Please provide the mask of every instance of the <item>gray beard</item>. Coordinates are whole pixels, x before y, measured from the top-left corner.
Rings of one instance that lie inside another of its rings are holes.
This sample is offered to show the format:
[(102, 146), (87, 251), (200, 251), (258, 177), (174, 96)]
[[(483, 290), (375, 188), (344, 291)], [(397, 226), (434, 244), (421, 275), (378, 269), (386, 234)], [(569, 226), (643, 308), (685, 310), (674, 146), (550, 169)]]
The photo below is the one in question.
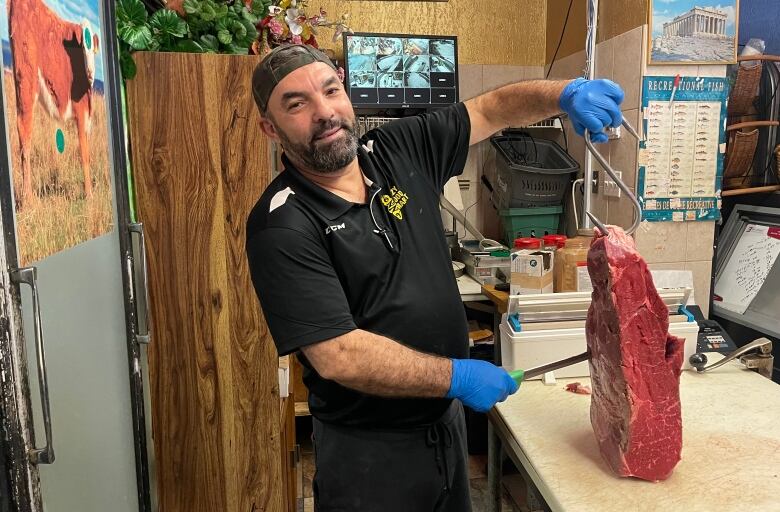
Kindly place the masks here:
[[(277, 130), (284, 149), (292, 159), (304, 165), (307, 170), (320, 174), (332, 174), (342, 169), (352, 162), (357, 156), (358, 138), (354, 131), (354, 123), (351, 127), (344, 122), (339, 125), (343, 130), (344, 136), (328, 144), (319, 144), (313, 140), (309, 143), (296, 143), (291, 141), (284, 132)], [(330, 125), (318, 131), (323, 133), (334, 126)]]

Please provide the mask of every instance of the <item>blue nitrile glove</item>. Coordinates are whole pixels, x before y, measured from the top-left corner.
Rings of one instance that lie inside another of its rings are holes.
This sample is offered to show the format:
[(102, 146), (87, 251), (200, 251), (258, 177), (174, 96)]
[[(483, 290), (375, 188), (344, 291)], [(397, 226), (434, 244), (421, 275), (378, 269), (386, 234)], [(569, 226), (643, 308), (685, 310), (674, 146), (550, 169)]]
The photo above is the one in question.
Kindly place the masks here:
[(599, 143), (608, 142), (608, 136), (603, 130), (609, 126), (618, 127), (622, 122), (622, 114), (620, 106), (624, 98), (624, 93), (618, 84), (606, 79), (590, 80), (578, 78), (566, 86), (561, 94), (559, 101), (560, 108), (569, 116), (577, 134), (582, 136), (586, 128), (590, 133), (592, 142)]
[(498, 402), (504, 401), (510, 395), (517, 391), (518, 385), (504, 369), (482, 360), (460, 359), (452, 359), (452, 374), (450, 388), (445, 398), (456, 398), (461, 400), (463, 404), (478, 412), (487, 412)]

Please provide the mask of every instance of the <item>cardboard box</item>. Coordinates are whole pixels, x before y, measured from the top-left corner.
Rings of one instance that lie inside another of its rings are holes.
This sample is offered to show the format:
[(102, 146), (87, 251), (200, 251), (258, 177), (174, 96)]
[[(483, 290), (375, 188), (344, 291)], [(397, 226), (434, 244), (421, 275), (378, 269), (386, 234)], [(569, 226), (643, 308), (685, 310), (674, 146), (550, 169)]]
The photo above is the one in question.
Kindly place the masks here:
[(554, 255), (552, 251), (542, 250), (522, 250), (511, 253), (510, 258), (511, 279), (510, 284), (510, 294), (515, 295), (548, 293), (553, 293), (553, 267)]

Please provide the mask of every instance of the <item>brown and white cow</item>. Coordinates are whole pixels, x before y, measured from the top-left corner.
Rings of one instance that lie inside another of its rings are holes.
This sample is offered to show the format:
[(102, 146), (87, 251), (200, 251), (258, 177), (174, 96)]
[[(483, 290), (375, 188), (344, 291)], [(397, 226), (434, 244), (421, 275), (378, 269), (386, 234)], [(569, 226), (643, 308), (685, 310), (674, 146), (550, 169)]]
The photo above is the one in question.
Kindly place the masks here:
[(40, 0), (8, 0), (9, 27), (16, 95), (17, 124), (20, 146), (22, 170), (22, 202), (27, 202), (33, 198), (33, 191), (30, 158), (34, 106), (39, 98), (51, 115), (64, 121), (75, 117), (78, 133), (80, 154), (84, 177), (85, 196), (90, 197), (92, 192), (88, 135), (90, 128), (95, 61), (95, 56), (98, 51), (98, 39), (86, 22), (81, 24), (65, 21)]

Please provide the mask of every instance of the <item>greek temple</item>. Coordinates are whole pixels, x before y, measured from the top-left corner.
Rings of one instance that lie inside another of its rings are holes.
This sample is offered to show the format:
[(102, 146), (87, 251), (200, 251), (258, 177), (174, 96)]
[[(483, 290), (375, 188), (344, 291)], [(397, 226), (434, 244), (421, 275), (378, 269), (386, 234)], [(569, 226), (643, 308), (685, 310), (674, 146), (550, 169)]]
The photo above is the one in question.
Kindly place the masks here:
[(695, 7), (685, 13), (676, 17), (671, 21), (663, 24), (664, 37), (676, 36), (715, 37), (726, 37), (726, 24), (727, 16), (725, 12), (720, 10), (699, 7)]

